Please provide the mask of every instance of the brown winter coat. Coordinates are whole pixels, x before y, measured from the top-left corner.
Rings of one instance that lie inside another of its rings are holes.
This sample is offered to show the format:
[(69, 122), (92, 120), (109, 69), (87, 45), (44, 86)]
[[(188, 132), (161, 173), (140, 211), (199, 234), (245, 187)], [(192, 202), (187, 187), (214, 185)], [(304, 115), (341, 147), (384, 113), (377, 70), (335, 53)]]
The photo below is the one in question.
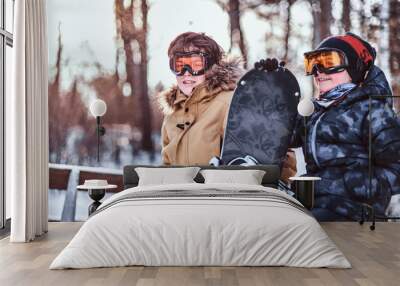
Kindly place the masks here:
[[(234, 89), (238, 80), (242, 74), (238, 61), (224, 61), (222, 65), (215, 65), (211, 71), (206, 75), (206, 81), (195, 88), (190, 97), (186, 96), (175, 86), (168, 90), (160, 93), (159, 100), (165, 115), (162, 127), (162, 158), (165, 165), (207, 165), (213, 156), (220, 156), (220, 152), (229, 108)], [(296, 171), (291, 171), (285, 170), (285, 177), (295, 175)], [(293, 161), (288, 164), (293, 168)], [(292, 155), (291, 160), (294, 160), (295, 167), (295, 160)]]

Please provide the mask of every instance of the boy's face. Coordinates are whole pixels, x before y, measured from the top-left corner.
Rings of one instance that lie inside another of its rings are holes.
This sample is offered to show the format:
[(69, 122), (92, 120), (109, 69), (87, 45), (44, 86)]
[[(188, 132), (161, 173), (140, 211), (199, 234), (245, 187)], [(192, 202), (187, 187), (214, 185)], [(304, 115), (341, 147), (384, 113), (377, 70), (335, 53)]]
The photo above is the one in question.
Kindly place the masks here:
[(201, 84), (206, 80), (205, 75), (193, 76), (187, 71), (186, 71), (184, 75), (180, 76), (176, 76), (177, 84), (179, 88), (185, 95), (190, 96), (191, 96), (193, 91), (195, 87)]
[[(205, 74), (201, 75), (194, 75), (196, 76), (191, 75), (187, 70), (182, 76), (178, 75), (176, 76), (177, 84), (179, 88), (185, 95), (190, 96), (191, 96), (193, 91), (195, 87), (205, 82), (206, 78)], [(184, 50), (187, 52), (197, 51), (200, 49), (194, 46), (191, 46)], [(194, 61), (193, 64), (196, 65), (196, 61)], [(183, 65), (184, 63), (185, 62), (181, 63)], [(201, 64), (203, 63), (198, 63)]]
[(319, 91), (319, 95), (323, 94), (339, 85), (352, 82), (351, 78), (347, 71), (343, 69), (343, 71), (336, 73), (330, 74), (320, 73), (318, 70), (314, 76), (314, 82), (316, 87)]

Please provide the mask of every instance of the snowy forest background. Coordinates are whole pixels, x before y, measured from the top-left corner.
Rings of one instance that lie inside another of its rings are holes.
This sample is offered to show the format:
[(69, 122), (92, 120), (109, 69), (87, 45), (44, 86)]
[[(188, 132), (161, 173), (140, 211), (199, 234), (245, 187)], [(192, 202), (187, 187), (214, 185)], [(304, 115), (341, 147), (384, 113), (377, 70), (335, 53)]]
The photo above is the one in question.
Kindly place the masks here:
[(50, 163), (96, 166), (96, 146), (95, 119), (90, 115), (88, 107), (95, 98), (103, 99), (109, 108), (102, 120), (107, 131), (102, 140), (101, 167), (120, 169), (123, 165), (137, 163), (160, 164), (160, 132), (162, 117), (155, 100), (156, 94), (174, 83), (174, 76), (169, 72), (167, 52), (168, 44), (178, 34), (188, 31), (204, 32), (214, 38), (229, 54), (240, 55), (246, 62), (246, 68), (251, 68), (255, 61), (267, 57), (277, 57), (286, 61), (289, 68), (294, 71), (301, 85), (303, 95), (312, 96), (311, 79), (304, 76), (303, 67), (303, 53), (315, 47), (321, 40), (329, 35), (352, 31), (371, 41), (378, 52), (377, 64), (383, 69), (391, 82), (395, 94), (400, 95), (400, 1), (393, 0), (217, 0), (48, 0), (49, 49), (49, 107)]

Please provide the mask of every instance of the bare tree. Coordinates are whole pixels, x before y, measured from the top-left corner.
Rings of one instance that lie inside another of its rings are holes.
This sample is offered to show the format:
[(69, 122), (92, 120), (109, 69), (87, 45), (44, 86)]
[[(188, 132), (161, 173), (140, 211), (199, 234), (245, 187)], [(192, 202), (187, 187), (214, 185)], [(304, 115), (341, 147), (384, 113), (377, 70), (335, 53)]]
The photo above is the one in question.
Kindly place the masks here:
[(152, 130), (152, 114), (148, 92), (147, 71), (148, 60), (147, 55), (147, 39), (148, 25), (147, 21), (148, 7), (147, 0), (130, 0), (132, 1), (115, 0), (115, 11), (117, 27), (117, 34), (122, 40), (123, 44), (123, 48), (125, 52), (127, 81), (130, 86), (132, 95), (137, 99), (133, 101), (141, 108), (135, 110), (140, 112), (138, 114), (142, 139), (141, 140), (142, 149), (153, 153), (154, 147), (151, 136)]
[(221, 7), (221, 8), (227, 12), (229, 16), (230, 38), (230, 45), (229, 52), (235, 49), (239, 49), (244, 62), (244, 68), (247, 68), (248, 53), (247, 46), (244, 36), (241, 24), (241, 14), (243, 10), (241, 6), (241, 1), (237, 0), (229, 0), (226, 2), (222, 0), (217, 0), (217, 2)]
[(309, 0), (311, 5), (314, 25), (313, 36), (313, 47), (317, 46), (323, 39), (331, 35), (330, 27), (331, 27), (333, 21), (332, 10), (332, 1), (330, 0), (316, 1), (318, 0)]
[(286, 24), (285, 43), (284, 47), (285, 45), (284, 61), (287, 62), (288, 60), (289, 46), (289, 42), (291, 31), (291, 16), (292, 16), (291, 12), (291, 8), (293, 4), (296, 0), (287, 0), (287, 13)]
[[(268, 42), (273, 36), (274, 38), (278, 37), (277, 41), (282, 41), (282, 45), (284, 46), (284, 50), (282, 54), (282, 58), (287, 61), (289, 57), (289, 42), (292, 30), (291, 25), (292, 16), (291, 11), (291, 6), (298, 0), (245, 0), (241, 1), (235, 0), (215, 0), (224, 10), (228, 12), (230, 21), (230, 28), (231, 44), (230, 51), (235, 48), (238, 48), (246, 62), (245, 69), (247, 66), (247, 60), (248, 56), (247, 51), (247, 45), (243, 35), (243, 30), (240, 24), (241, 15), (246, 11), (252, 11), (260, 18), (274, 26), (274, 21), (280, 21), (284, 19), (285, 32), (283, 37), (274, 35), (267, 34), (265, 38)], [(287, 8), (286, 15), (282, 16), (279, 10), (279, 4), (283, 2), (285, 3)], [(273, 8), (271, 9), (264, 9), (266, 8)]]
[[(267, 46), (266, 54), (270, 54), (271, 52), (275, 55), (279, 54), (283, 60), (288, 61), (289, 57), (289, 44), (292, 31), (291, 23), (292, 17), (291, 9), (293, 5), (297, 0), (250, 0), (246, 1), (243, 1), (242, 10), (250, 10), (254, 13), (261, 19), (270, 25), (270, 32), (266, 32), (265, 39), (267, 42), (274, 41), (282, 42), (283, 50), (281, 48), (277, 52), (275, 48), (272, 50)], [(284, 28), (284, 32), (283, 36), (279, 35), (274, 32), (274, 27), (276, 26), (276, 22), (281, 22)], [(280, 7), (281, 2), (285, 4), (286, 11), (282, 10)]]
[(345, 32), (351, 31), (352, 26), (351, 24), (351, 20), (350, 16), (351, 12), (351, 0), (343, 0), (342, 20), (343, 28)]
[(59, 27), (58, 46), (56, 55), (55, 74), (53, 81), (49, 82), (48, 91), (49, 96), (48, 100), (49, 110), (49, 143), (50, 159), (54, 162), (60, 162), (61, 158), (61, 152), (59, 152), (63, 143), (63, 139), (62, 134), (60, 129), (59, 114), (61, 98), (60, 97), (60, 82), (61, 66), (62, 52), (63, 48), (62, 41), (60, 26)]
[(142, 30), (141, 37), (138, 39), (140, 50), (141, 59), (139, 67), (140, 67), (140, 77), (141, 89), (140, 106), (142, 111), (142, 115), (141, 120), (143, 128), (143, 135), (142, 145), (143, 149), (149, 151), (154, 152), (154, 148), (151, 136), (152, 134), (152, 109), (150, 104), (148, 86), (148, 53), (147, 55), (148, 47), (147, 43), (148, 23), (148, 8), (147, 0), (141, 0), (141, 5), (142, 23)]
[(366, 23), (367, 23), (367, 17), (365, 11), (365, 0), (358, 0), (360, 1), (359, 8), (360, 6), (360, 10), (358, 12), (359, 16), (360, 28), (361, 32), (361, 36), (365, 37), (367, 35), (367, 31), (368, 31)]
[[(49, 82), (49, 98), (48, 102), (49, 108), (49, 149), (51, 162), (58, 163), (69, 163), (71, 159), (66, 157), (66, 147), (69, 133), (71, 129), (78, 126), (84, 130), (86, 134), (90, 134), (90, 130), (94, 125), (94, 119), (90, 120), (87, 115), (87, 109), (78, 90), (78, 77), (73, 80), (71, 89), (67, 91), (61, 91), (61, 85), (62, 57), (63, 47), (61, 33), (59, 29), (58, 45), (56, 57), (55, 72), (54, 79)], [(81, 154), (77, 154), (78, 159), (81, 160)]]
[(382, 5), (379, 3), (374, 3), (376, 4), (372, 5), (371, 4), (370, 15), (368, 19), (367, 38), (370, 42), (371, 41), (375, 43), (378, 43), (381, 36), (382, 28), (383, 24), (381, 16), (381, 11)]

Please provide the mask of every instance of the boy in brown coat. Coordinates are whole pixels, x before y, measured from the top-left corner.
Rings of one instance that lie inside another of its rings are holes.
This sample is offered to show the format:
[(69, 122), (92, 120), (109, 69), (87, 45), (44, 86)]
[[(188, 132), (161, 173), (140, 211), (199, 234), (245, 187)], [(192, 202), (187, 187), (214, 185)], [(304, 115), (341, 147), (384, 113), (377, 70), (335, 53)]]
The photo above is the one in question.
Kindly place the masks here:
[[(165, 165), (207, 165), (212, 157), (220, 156), (220, 154), (229, 107), (236, 84), (243, 72), (239, 66), (239, 60), (230, 60), (224, 57), (224, 51), (214, 40), (202, 33), (187, 32), (178, 36), (172, 41), (168, 50), (168, 55), (170, 59), (170, 68), (176, 74), (177, 85), (160, 94), (160, 102), (165, 115), (162, 127), (162, 158)], [(282, 175), (284, 180), (296, 174), (296, 161), (293, 153), (289, 151)]]

